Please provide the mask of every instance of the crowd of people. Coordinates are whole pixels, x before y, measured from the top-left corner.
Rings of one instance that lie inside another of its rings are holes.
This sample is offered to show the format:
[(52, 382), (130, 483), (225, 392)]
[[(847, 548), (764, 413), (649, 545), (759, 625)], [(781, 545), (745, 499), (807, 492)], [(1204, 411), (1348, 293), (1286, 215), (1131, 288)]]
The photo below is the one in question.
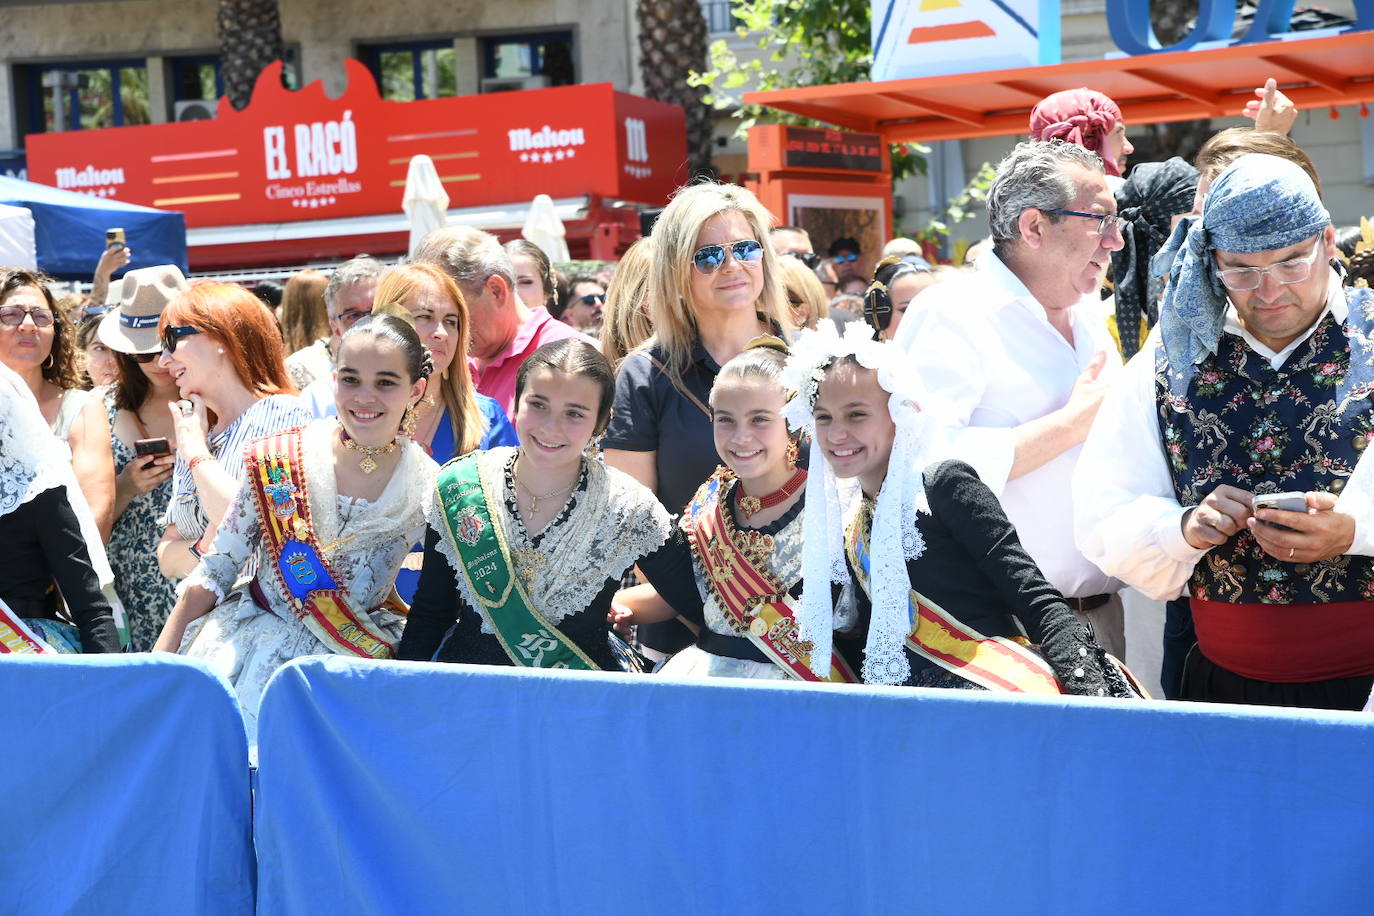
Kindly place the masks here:
[(1136, 698), (1147, 693), (1125, 665), (1125, 586), (1169, 604), (1160, 680), (1167, 698), (1359, 710), (1374, 679), (1374, 369), (1374, 293), (1342, 257), (1313, 163), (1284, 133), (1291, 109), (1272, 86), (1257, 91), (1255, 129), (1222, 131), (1197, 158), (1135, 165), (1119, 109), (1090, 90), (1056, 94), (1035, 109), (1030, 132), (999, 164), (987, 198), (991, 237), (970, 266), (934, 265), (912, 240), (895, 239), (857, 285), (858, 241), (839, 237), (818, 257), (806, 230), (780, 224), (746, 188), (707, 181), (682, 188), (612, 272), (561, 275), (537, 246), (462, 226), (433, 231), (401, 265), (359, 256), (326, 273), (308, 269), (273, 290), (187, 279), (172, 265), (125, 272), (113, 309), (55, 300), (45, 276), (19, 269), (0, 270), (0, 388), (0, 639), (7, 651), (178, 652), (202, 659), (234, 684), (252, 735), (264, 684), (290, 658), (325, 653), (391, 659)]

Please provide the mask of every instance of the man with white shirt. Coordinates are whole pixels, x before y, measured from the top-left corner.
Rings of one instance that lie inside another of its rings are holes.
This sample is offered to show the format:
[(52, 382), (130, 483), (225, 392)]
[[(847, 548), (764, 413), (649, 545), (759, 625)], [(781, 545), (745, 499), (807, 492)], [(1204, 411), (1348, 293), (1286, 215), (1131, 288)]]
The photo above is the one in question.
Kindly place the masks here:
[[(1107, 397), (1081, 457), (1075, 483), (1078, 538), (1088, 557), (1154, 598), (1190, 597), (1198, 642), (1185, 663), (1180, 696), (1192, 700), (1359, 710), (1374, 682), (1374, 461), (1367, 456), (1374, 439), (1374, 293), (1344, 288), (1330, 263), (1336, 255), (1333, 227), (1310, 178), (1292, 161), (1252, 154), (1237, 160), (1214, 181), (1199, 219), (1180, 225), (1159, 258), (1173, 264), (1158, 330)], [(1259, 506), (1260, 496), (1295, 492), (1296, 512)]]
[(909, 352), (932, 401), (928, 408), (955, 427), (952, 453), (975, 467), (986, 484), (997, 493), (1026, 550), (1083, 621), (1092, 625), (1100, 645), (1121, 659), (1125, 653), (1124, 619), (1118, 582), (1100, 571), (1073, 543), (1071, 481), (1078, 455), (1111, 377), (1120, 369), (1116, 348), (1094, 303), (1111, 253), (1124, 245), (1100, 158), (1082, 147), (1056, 141), (1020, 143), (999, 165), (987, 198), (994, 249), (980, 258), (973, 274), (928, 289), (911, 304), (894, 340)]

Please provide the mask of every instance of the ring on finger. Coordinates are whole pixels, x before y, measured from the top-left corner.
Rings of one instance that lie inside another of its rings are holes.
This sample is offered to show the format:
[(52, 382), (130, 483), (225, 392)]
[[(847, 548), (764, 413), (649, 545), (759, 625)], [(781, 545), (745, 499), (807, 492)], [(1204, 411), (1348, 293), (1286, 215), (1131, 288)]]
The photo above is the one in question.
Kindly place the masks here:
[(1295, 548), (1290, 548), (1288, 559), (1291, 560), (1294, 558), (1295, 552)]
[(182, 400), (178, 402), (181, 414), (184, 416), (189, 416), (193, 414), (194, 410), (194, 405), (188, 400)]

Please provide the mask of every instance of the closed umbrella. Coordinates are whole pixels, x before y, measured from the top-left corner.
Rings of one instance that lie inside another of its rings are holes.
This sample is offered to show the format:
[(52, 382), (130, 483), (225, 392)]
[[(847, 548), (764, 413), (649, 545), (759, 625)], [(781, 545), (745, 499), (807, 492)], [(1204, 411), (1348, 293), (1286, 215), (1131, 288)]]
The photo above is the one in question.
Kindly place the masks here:
[(420, 154), (412, 157), (409, 163), (403, 199), (403, 209), (409, 219), (410, 229), (408, 252), (413, 254), (422, 238), (433, 230), (445, 227), (449, 200), (432, 159), (427, 155)]
[(33, 269), (37, 267), (35, 243), (35, 225), (32, 215), (28, 209), (0, 204), (0, 266)]
[(552, 262), (566, 262), (571, 259), (566, 241), (566, 230), (562, 221), (558, 215), (552, 198), (546, 194), (539, 194), (533, 199), (527, 219), (522, 230), (522, 236), (542, 250)]

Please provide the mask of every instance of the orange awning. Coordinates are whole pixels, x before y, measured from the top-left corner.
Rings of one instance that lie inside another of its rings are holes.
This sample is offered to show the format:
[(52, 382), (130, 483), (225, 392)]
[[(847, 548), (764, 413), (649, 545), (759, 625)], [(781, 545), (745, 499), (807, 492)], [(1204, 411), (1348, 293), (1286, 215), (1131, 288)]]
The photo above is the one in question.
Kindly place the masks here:
[(1270, 76), (1301, 110), (1374, 102), (1374, 31), (1338, 35), (1024, 68), (902, 80), (831, 85), (748, 93), (744, 100), (853, 130), (879, 133), (890, 143), (1026, 134), (1031, 107), (1053, 92), (1087, 86), (1116, 100), (1128, 124), (1136, 124), (1236, 116)]

